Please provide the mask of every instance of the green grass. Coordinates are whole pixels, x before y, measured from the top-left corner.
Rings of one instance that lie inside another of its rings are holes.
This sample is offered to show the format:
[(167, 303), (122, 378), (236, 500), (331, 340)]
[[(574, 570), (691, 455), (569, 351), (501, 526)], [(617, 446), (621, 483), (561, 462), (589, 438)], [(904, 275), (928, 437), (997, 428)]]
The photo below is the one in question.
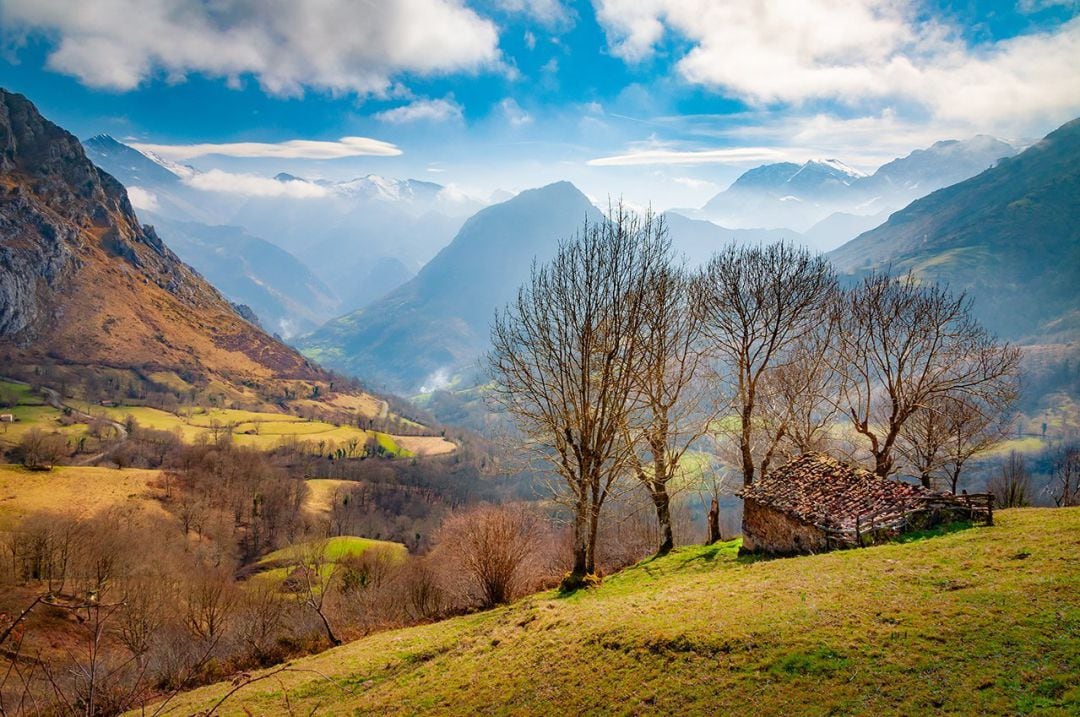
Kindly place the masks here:
[[(324, 558), (330, 561), (336, 561), (348, 556), (358, 556), (371, 549), (379, 548), (390, 551), (397, 556), (403, 557), (408, 552), (404, 545), (394, 542), (351, 536), (336, 536), (325, 541), (323, 554)], [(303, 550), (306, 546), (317, 544), (313, 543), (283, 548), (266, 555), (259, 561), (259, 565), (268, 565), (289, 560), (297, 549)]]
[[(454, 715), (591, 714), (785, 714), (812, 715), (1019, 714), (1066, 715), (1080, 712), (1080, 510), (1021, 509), (998, 512), (998, 524), (859, 550), (777, 560), (739, 558), (736, 543), (682, 548), (664, 558), (647, 561), (605, 580), (601, 587), (562, 598), (553, 593), (537, 594), (508, 607), (424, 626), (382, 633), (294, 663), (294, 670), (244, 688), (223, 705), (223, 714), (280, 714), (287, 703), (294, 712), (345, 715), (438, 713)], [(188, 714), (211, 705), (230, 686), (224, 683), (181, 696), (172, 713)]]
[(25, 434), (36, 428), (50, 433), (59, 431), (72, 444), (87, 433), (87, 425), (76, 423), (66, 426), (61, 423), (62, 415), (61, 411), (47, 404), (40, 394), (33, 392), (29, 386), (0, 381), (0, 385), (7, 391), (18, 397), (18, 404), (14, 407), (0, 408), (0, 413), (11, 413), (17, 420), (13, 423), (0, 423), (0, 447), (9, 447), (17, 445)]
[[(401, 543), (351, 536), (339, 536), (323, 541), (323, 557), (327, 562), (319, 572), (326, 573), (333, 569), (333, 564), (347, 557), (359, 556), (370, 550), (377, 549), (385, 550), (396, 560), (403, 560), (408, 552), (407, 548)], [(296, 558), (298, 551), (302, 555), (321, 541), (314, 541), (280, 549), (265, 556), (256, 564), (257, 572), (253, 575), (254, 579), (280, 583), (287, 579), (292, 569), (288, 564)]]

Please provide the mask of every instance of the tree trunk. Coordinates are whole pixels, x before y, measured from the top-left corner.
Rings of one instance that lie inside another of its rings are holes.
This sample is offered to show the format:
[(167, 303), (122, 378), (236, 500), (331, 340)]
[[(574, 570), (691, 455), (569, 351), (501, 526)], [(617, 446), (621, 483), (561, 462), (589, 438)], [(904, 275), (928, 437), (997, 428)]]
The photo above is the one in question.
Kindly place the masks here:
[(932, 489), (932, 479), (930, 473), (922, 473), (920, 476), (920, 481), (923, 487), (928, 489)]
[(719, 506), (717, 498), (713, 498), (708, 514), (708, 537), (707, 544), (711, 545), (721, 539), (719, 524)]
[(583, 500), (579, 501), (576, 506), (573, 530), (573, 558), (572, 575), (579, 578), (583, 577), (589, 572), (588, 567), (588, 518)]
[(588, 527), (586, 560), (585, 562), (586, 574), (596, 574), (596, 562), (595, 558), (598, 527), (598, 508), (594, 503), (590, 508), (588, 516)]
[(659, 530), (659, 544), (657, 555), (666, 555), (674, 548), (670, 508), (670, 498), (663, 483), (658, 483), (653, 486), (652, 495), (657, 514)]
[(333, 631), (329, 621), (321, 608), (316, 611), (324, 626), (328, 639), (333, 646), (337, 646), (341, 644), (341, 640), (337, 637)]
[(740, 449), (742, 462), (744, 485), (748, 486), (751, 485), (754, 479), (755, 469), (751, 448), (751, 424), (753, 408), (749, 402), (744, 409), (742, 415), (742, 421), (740, 441)]

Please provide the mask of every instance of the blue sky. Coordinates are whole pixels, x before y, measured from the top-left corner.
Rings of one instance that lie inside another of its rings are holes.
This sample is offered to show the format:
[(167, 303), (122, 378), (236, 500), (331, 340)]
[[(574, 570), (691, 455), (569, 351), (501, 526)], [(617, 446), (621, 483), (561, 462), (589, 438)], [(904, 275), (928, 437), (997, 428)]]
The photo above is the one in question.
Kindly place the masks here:
[[(0, 85), (26, 94), (51, 118), (83, 138), (103, 131), (200, 168), (269, 176), (284, 171), (308, 177), (347, 178), (369, 172), (448, 183), (476, 195), (568, 178), (593, 196), (618, 195), (660, 207), (699, 205), (747, 168), (769, 161), (835, 157), (863, 170), (941, 139), (988, 133), (1014, 140), (1033, 139), (1080, 114), (1080, 3), (1070, 0), (935, 3), (898, 0), (792, 0), (725, 2), (717, 0), (476, 0), (213, 0), (0, 0)], [(323, 141), (329, 145), (274, 145), (293, 140)], [(209, 144), (232, 144), (215, 154)], [(339, 143), (344, 136), (373, 140)]]

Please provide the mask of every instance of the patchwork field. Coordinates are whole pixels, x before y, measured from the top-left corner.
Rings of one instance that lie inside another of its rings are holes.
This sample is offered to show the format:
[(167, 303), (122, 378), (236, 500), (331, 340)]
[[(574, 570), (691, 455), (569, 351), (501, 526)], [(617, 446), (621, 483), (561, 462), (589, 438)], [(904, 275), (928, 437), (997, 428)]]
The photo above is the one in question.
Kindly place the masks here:
[(288, 414), (246, 411), (233, 409), (210, 409), (178, 414), (147, 407), (130, 406), (108, 407), (86, 405), (79, 407), (92, 415), (102, 415), (121, 423), (132, 417), (143, 427), (179, 433), (185, 443), (212, 437), (218, 431), (230, 432), (235, 444), (271, 450), (285, 440), (294, 440), (322, 445), (322, 449), (329, 452), (339, 448), (352, 457), (358, 456), (369, 439), (373, 439), (386, 454), (396, 457), (406, 457), (452, 452), (455, 448), (454, 444), (442, 438), (396, 437), (386, 433), (302, 418)]
[[(797, 714), (816, 715), (1011, 714), (1074, 715), (1080, 705), (1080, 509), (1024, 509), (999, 512), (997, 525), (865, 549), (796, 558), (757, 561), (737, 556), (738, 542), (681, 548), (667, 558), (647, 561), (609, 578), (599, 588), (565, 597), (543, 592), (508, 607), (430, 625), (382, 633), (291, 664), (285, 673), (240, 688), (215, 714), (321, 713), (330, 715), (439, 713), (448, 715), (611, 714)], [(224, 683), (183, 695), (172, 712), (185, 715), (207, 709), (235, 685)]]

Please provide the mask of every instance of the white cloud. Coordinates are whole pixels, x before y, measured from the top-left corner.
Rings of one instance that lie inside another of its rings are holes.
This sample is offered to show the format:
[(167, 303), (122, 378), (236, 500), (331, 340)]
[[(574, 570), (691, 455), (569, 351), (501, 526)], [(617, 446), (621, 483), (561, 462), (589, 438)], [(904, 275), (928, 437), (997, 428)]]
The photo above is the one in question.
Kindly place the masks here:
[(152, 192), (138, 186), (130, 186), (126, 188), (131, 205), (136, 209), (151, 211), (156, 211), (159, 207), (158, 197)]
[(925, 19), (923, 4), (914, 0), (786, 0), (720, 3), (707, 0), (598, 0), (597, 17), (605, 29), (613, 52), (630, 63), (646, 59), (668, 31), (689, 40), (693, 46), (677, 63), (678, 72), (690, 83), (708, 86), (753, 104), (794, 103), (825, 99), (860, 107), (868, 101), (915, 103), (939, 117), (1009, 121), (1037, 117), (1065, 120), (1080, 107), (1080, 74), (1075, 70), (1080, 51), (1080, 17), (1050, 31), (1022, 36), (972, 48), (960, 39), (960, 32), (941, 21)]
[(355, 2), (351, 0), (221, 0), (210, 3), (199, 0), (101, 0), (73, 3), (68, 0), (2, 0), (6, 33), (43, 32), (57, 41), (47, 60), (50, 68), (75, 76), (89, 86), (129, 91), (154, 76), (163, 75), (172, 82), (194, 73), (226, 79), (234, 87), (244, 75), (254, 75), (267, 92), (278, 95), (297, 95), (307, 86), (335, 92), (384, 93), (392, 89), (394, 75), (469, 72), (500, 66), (496, 26), (457, 0), (396, 0), (392, 2)]
[(512, 98), (506, 98), (499, 103), (500, 109), (507, 120), (511, 125), (517, 127), (529, 124), (533, 121), (532, 116), (527, 112)]
[(786, 161), (792, 157), (791, 152), (771, 147), (736, 147), (732, 148), (701, 150), (652, 149), (632, 149), (622, 154), (591, 159), (586, 163), (591, 166), (685, 165), (720, 164), (742, 164)]
[(395, 144), (364, 137), (343, 137), (337, 141), (291, 140), (278, 143), (245, 142), (229, 143), (208, 143), (181, 145), (171, 145), (140, 143), (131, 143), (133, 147), (143, 152), (174, 160), (184, 160), (207, 155), (220, 155), (236, 157), (292, 159), (334, 159), (361, 156), (397, 156), (403, 153)]
[(373, 116), (380, 121), (391, 123), (409, 123), (419, 121), (441, 122), (451, 120), (461, 120), (463, 116), (463, 107), (449, 96), (445, 98), (430, 100), (424, 99), (378, 113)]
[(318, 198), (329, 196), (330, 191), (327, 187), (297, 179), (283, 181), (251, 174), (226, 172), (218, 169), (213, 169), (203, 173), (196, 174), (184, 180), (185, 184), (202, 191), (237, 194), (253, 197), (277, 197), (301, 199)]

